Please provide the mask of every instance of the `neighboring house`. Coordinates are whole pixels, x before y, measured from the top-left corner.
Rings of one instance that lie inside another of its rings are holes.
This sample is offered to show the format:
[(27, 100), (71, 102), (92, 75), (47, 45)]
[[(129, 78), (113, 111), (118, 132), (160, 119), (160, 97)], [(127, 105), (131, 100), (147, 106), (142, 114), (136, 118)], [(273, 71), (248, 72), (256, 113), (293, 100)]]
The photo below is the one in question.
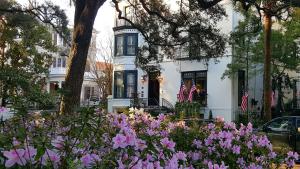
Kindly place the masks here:
[[(165, 59), (158, 64), (153, 64), (148, 66), (159, 67), (158, 71), (149, 72), (145, 72), (139, 68), (134, 64), (137, 53), (137, 48), (143, 44), (143, 38), (140, 33), (126, 22), (122, 20), (117, 19), (114, 29), (115, 42), (114, 53), (113, 93), (108, 102), (108, 112), (117, 112), (123, 108), (132, 106), (133, 99), (137, 98), (142, 101), (144, 105), (148, 106), (170, 104), (174, 106), (178, 100), (177, 98), (182, 79), (189, 91), (194, 80), (198, 94), (201, 92), (205, 93), (206, 97), (198, 97), (195, 94), (193, 100), (196, 102), (200, 102), (204, 105), (202, 111), (204, 118), (208, 118), (209, 111), (211, 111), (214, 117), (219, 116), (223, 117), (227, 121), (235, 120), (236, 114), (240, 109), (240, 105), (245, 83), (245, 71), (230, 79), (226, 78), (222, 80), (221, 78), (228, 64), (232, 62), (232, 53), (231, 46), (227, 45), (225, 56), (219, 58), (217, 64), (213, 59), (207, 63), (194, 60), (186, 60), (184, 54), (177, 56), (176, 60)], [(227, 35), (231, 32), (238, 23), (239, 14), (235, 12), (231, 3), (224, 3), (228, 17), (220, 23), (221, 31)]]
[[(69, 48), (68, 46), (60, 36), (55, 32), (52, 35), (53, 43), (57, 45), (58, 49), (59, 49), (58, 52), (53, 54), (53, 61), (47, 80), (46, 90), (51, 93), (56, 94), (57, 94), (58, 89), (63, 88), (67, 69), (67, 64)], [(94, 77), (91, 75), (90, 70), (90, 62), (94, 61), (96, 57), (97, 52), (96, 49), (96, 37), (97, 33), (94, 29), (93, 32), (89, 50), (88, 55), (88, 60), (86, 65), (82, 87), (80, 101), (82, 106), (83, 105), (88, 104), (88, 99), (89, 101), (90, 97), (94, 96), (99, 98), (100, 96), (99, 90), (97, 85), (94, 80)]]

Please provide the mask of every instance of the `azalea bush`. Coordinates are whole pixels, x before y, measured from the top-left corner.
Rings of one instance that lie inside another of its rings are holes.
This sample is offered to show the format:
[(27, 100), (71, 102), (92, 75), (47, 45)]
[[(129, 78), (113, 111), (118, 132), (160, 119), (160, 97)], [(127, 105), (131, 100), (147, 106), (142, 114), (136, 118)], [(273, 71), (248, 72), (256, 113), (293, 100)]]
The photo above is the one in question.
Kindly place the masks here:
[(116, 114), (112, 113), (108, 114), (98, 110), (88, 109), (84, 109), (71, 116), (45, 113), (38, 113), (17, 115), (13, 118), (6, 121), (2, 121), (0, 125), (0, 168), (52, 168), (117, 168), (121, 169), (130, 168), (134, 169), (149, 168), (163, 168), (167, 169), (186, 168), (203, 168), (214, 169), (239, 168), (243, 169), (270, 168), (286, 164), (286, 168), (293, 168), (295, 159), (298, 159), (298, 154), (290, 151), (286, 154), (278, 154), (272, 151), (272, 146), (266, 136), (252, 134), (252, 124), (236, 126), (234, 123), (225, 123), (219, 118), (213, 123), (202, 125), (195, 124), (191, 126), (187, 126), (184, 121), (174, 121), (171, 115), (161, 115), (154, 117), (140, 109), (130, 109), (129, 113)]

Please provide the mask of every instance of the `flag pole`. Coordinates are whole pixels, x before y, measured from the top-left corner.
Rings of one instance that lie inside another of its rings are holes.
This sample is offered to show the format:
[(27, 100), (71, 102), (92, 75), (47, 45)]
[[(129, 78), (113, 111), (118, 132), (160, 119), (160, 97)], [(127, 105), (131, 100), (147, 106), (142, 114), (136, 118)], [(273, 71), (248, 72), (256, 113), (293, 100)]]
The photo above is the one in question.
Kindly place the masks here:
[[(248, 87), (249, 83), (248, 81), (249, 69), (249, 48), (250, 38), (247, 38), (246, 36), (247, 41), (247, 45), (246, 58), (246, 90), (249, 96), (249, 91), (248, 91), (249, 89), (249, 85)], [(247, 98), (247, 113), (248, 123), (250, 119), (249, 110), (249, 105), (248, 96)]]

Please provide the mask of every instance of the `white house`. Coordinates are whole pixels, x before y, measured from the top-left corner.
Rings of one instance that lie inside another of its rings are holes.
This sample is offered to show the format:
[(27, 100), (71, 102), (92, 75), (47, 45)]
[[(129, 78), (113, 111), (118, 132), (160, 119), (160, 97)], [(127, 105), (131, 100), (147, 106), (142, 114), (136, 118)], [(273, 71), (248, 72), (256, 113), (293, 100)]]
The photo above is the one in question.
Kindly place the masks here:
[[(53, 62), (51, 68), (50, 66), (49, 75), (47, 78), (47, 81), (46, 90), (51, 93), (55, 94), (58, 89), (63, 87), (65, 79), (67, 63), (67, 58), (69, 50), (68, 46), (60, 36), (55, 32), (53, 32), (52, 35), (53, 43), (59, 48), (59, 52), (53, 54)], [(91, 74), (89, 64), (87, 64), (86, 69), (84, 74), (84, 78), (82, 86), (81, 99), (81, 104), (86, 104), (88, 100), (91, 96), (95, 96), (99, 97), (100, 96), (99, 89), (97, 85), (94, 80), (94, 76)], [(92, 60), (96, 59), (96, 53), (97, 55), (96, 46), (96, 37), (97, 33), (95, 29), (93, 32), (89, 50), (88, 55), (88, 62)]]
[[(231, 46), (227, 45), (225, 56), (220, 56), (218, 64), (213, 60), (207, 64), (204, 62), (199, 62), (195, 60), (175, 60), (165, 59), (158, 64), (151, 64), (155, 66), (162, 68), (157, 72), (146, 73), (135, 65), (136, 48), (144, 43), (143, 38), (137, 30), (132, 28), (129, 24), (122, 20), (116, 20), (116, 24), (114, 28), (115, 43), (113, 94), (108, 101), (108, 112), (116, 112), (120, 109), (131, 105), (135, 93), (138, 98), (145, 100), (145, 105), (162, 105), (166, 102), (175, 105), (181, 84), (182, 79), (189, 91), (191, 87), (192, 81), (194, 81), (198, 92), (207, 92), (207, 96), (201, 99), (194, 98), (194, 101), (198, 101), (204, 103), (203, 112), (204, 118), (208, 118), (209, 111), (211, 111), (214, 117), (219, 116), (223, 117), (227, 121), (231, 121), (235, 119), (236, 113), (239, 109), (239, 104), (241, 101), (243, 86), (245, 82), (245, 77), (244, 72), (230, 79), (226, 78), (222, 80), (221, 78), (228, 64), (232, 62), (232, 53)], [(231, 32), (238, 23), (239, 15), (233, 9), (232, 5), (229, 1), (224, 4), (228, 17), (219, 24), (223, 33), (227, 35)], [(258, 88), (257, 90), (261, 90), (261, 84)]]

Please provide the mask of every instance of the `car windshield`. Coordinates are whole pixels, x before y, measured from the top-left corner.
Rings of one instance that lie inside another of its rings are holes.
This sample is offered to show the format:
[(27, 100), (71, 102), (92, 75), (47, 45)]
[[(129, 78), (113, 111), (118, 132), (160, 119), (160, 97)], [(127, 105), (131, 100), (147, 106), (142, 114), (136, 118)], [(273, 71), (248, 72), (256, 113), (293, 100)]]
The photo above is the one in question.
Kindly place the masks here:
[(268, 127), (270, 129), (273, 131), (288, 131), (289, 127), (289, 119), (287, 118), (283, 118), (285, 119), (276, 119), (269, 124)]

